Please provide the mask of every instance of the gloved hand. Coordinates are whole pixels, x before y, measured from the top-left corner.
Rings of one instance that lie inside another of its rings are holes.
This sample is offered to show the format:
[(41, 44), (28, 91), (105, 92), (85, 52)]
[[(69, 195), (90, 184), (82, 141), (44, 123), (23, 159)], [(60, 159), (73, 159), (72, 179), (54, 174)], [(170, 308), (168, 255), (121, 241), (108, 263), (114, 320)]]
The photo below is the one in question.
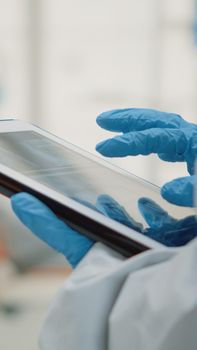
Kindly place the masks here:
[[(85, 236), (80, 234), (67, 225), (61, 220), (43, 203), (31, 195), (26, 193), (20, 193), (12, 196), (11, 200), (12, 208), (17, 216), (24, 225), (31, 230), (34, 234), (53, 248), (64, 255), (73, 268), (75, 267), (91, 248), (95, 242)], [(106, 216), (119, 222), (135, 230), (168, 246), (179, 246), (185, 244), (196, 236), (197, 228), (197, 223), (194, 216), (189, 217), (179, 221), (173, 218), (164, 210), (154, 202), (147, 198), (141, 198), (138, 203), (139, 210), (149, 227), (144, 229), (142, 224), (137, 222), (128, 214), (124, 208), (108, 195), (102, 195), (98, 197), (95, 206), (82, 202), (86, 205), (100, 212)]]
[(89, 250), (93, 246), (94, 242), (86, 237), (81, 235), (75, 231), (61, 220), (44, 204), (39, 200), (31, 195), (27, 193), (19, 193), (11, 197), (11, 202), (12, 208), (19, 220), (38, 237), (43, 241), (60, 253), (64, 255), (72, 267), (75, 267)]
[(103, 113), (97, 117), (97, 122), (99, 126), (110, 131), (121, 132), (121, 135), (101, 142), (96, 146), (96, 150), (103, 155), (109, 157), (124, 157), (130, 155), (148, 155), (155, 152), (162, 160), (173, 162), (180, 161), (185, 161), (189, 172), (191, 176), (177, 179), (165, 184), (161, 189), (161, 193), (164, 198), (170, 202), (182, 206), (194, 207), (193, 190), (197, 179), (194, 175), (194, 165), (197, 154), (197, 125), (188, 122), (178, 115), (156, 111), (149, 109), (124, 109), (122, 110), (116, 110)]
[(143, 234), (169, 247), (175, 247), (182, 246), (186, 244), (190, 241), (197, 236), (197, 222), (195, 216), (189, 216), (182, 219), (178, 220), (169, 215), (167, 211), (162, 208), (156, 203), (152, 200), (148, 198), (140, 198), (138, 202), (138, 207), (143, 217), (149, 226), (143, 230)]
[[(61, 220), (44, 204), (39, 200), (31, 195), (26, 193), (19, 193), (11, 197), (11, 203), (13, 210), (22, 223), (38, 237), (45, 242), (51, 247), (64, 255), (72, 267), (75, 267), (90, 249), (95, 242), (85, 236), (80, 234), (67, 225)], [(79, 200), (83, 204), (98, 211), (106, 216), (116, 220), (123, 224), (140, 232), (141, 232), (143, 228), (142, 225), (129, 216), (125, 209), (110, 197), (106, 195), (102, 195), (97, 198), (95, 206), (89, 203)]]
[[(15, 213), (25, 226), (31, 230), (34, 234), (54, 249), (65, 256), (72, 267), (75, 267), (90, 249), (95, 242), (77, 232), (67, 225), (54, 214), (47, 206), (31, 195), (26, 193), (20, 193), (15, 195), (11, 199), (12, 207)], [(87, 203), (83, 203), (102, 213), (106, 216), (119, 222), (155, 240), (168, 246), (180, 246), (187, 243), (196, 236), (197, 228), (196, 218), (193, 216), (180, 220), (177, 220), (173, 218), (163, 209), (149, 198), (143, 198), (139, 199), (138, 204), (139, 210), (149, 227), (144, 229), (142, 224), (137, 222), (128, 214), (124, 208), (108, 195), (102, 195), (97, 198), (95, 207)]]

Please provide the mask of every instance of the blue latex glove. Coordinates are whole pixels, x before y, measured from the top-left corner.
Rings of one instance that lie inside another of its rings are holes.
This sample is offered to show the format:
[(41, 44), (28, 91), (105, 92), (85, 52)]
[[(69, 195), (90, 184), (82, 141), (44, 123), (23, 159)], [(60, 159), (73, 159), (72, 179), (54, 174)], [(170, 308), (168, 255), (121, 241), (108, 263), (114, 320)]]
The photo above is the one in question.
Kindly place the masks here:
[[(12, 207), (15, 213), (22, 223), (34, 233), (38, 237), (58, 252), (63, 254), (74, 268), (86, 254), (95, 242), (76, 232), (61, 220), (45, 205), (37, 199), (29, 194), (25, 193), (20, 193), (11, 198)], [(139, 209), (143, 217), (149, 226), (148, 228), (143, 228), (142, 224), (137, 222), (128, 214), (124, 208), (117, 203), (114, 199), (107, 195), (101, 195), (98, 198), (95, 206), (85, 203), (84, 204), (102, 213), (106, 216), (119, 222), (131, 228), (168, 246), (177, 246), (184, 245), (196, 236), (197, 228), (195, 217), (189, 217), (179, 221), (169, 216), (167, 212), (150, 199), (146, 198), (141, 198), (138, 203)]]
[(182, 246), (186, 244), (194, 238), (197, 237), (197, 222), (195, 216), (190, 216), (180, 220), (178, 220), (169, 215), (167, 211), (162, 208), (156, 203), (152, 200), (148, 198), (140, 198), (138, 202), (138, 207), (143, 217), (149, 226), (143, 230), (143, 234), (169, 247), (175, 247)]
[(142, 224), (135, 221), (126, 211), (119, 203), (109, 196), (105, 195), (99, 196), (97, 201), (96, 208), (100, 210), (104, 215), (109, 217), (157, 241), (169, 247), (175, 247), (182, 246), (186, 244), (190, 241), (197, 236), (197, 222), (195, 216), (190, 216), (180, 220), (178, 220), (169, 215), (167, 211), (160, 207), (157, 203), (152, 200), (148, 198), (140, 198), (138, 202), (138, 207), (141, 214), (144, 219), (148, 225), (145, 229)]
[[(44, 204), (42, 202), (31, 195), (26, 193), (19, 193), (11, 197), (11, 203), (13, 210), (22, 223), (43, 241), (60, 253), (64, 255), (72, 267), (75, 267), (90, 249), (95, 242), (85, 236), (80, 234), (67, 225), (61, 220)], [(95, 206), (89, 203), (82, 201), (78, 201), (89, 207), (98, 211), (106, 216), (116, 220), (123, 224), (140, 232), (141, 232), (143, 228), (141, 224), (137, 222), (129, 216), (125, 209), (110, 197), (106, 195), (102, 195), (97, 198)]]
[(164, 185), (161, 190), (162, 196), (171, 203), (183, 206), (194, 206), (193, 193), (194, 185), (197, 179), (194, 175), (194, 165), (197, 154), (197, 126), (184, 120), (183, 118), (175, 114), (166, 113), (148, 109), (125, 109), (121, 110), (116, 110), (103, 113), (97, 118), (98, 125), (105, 129), (117, 132), (121, 132), (122, 134), (113, 138), (100, 142), (96, 147), (97, 151), (103, 155), (109, 157), (123, 157), (131, 155), (148, 155), (155, 152), (162, 160), (173, 162), (180, 161), (185, 161), (189, 172), (191, 176), (177, 179), (170, 182)]
[(64, 255), (72, 267), (75, 267), (89, 250), (93, 246), (94, 242), (86, 237), (81, 235), (75, 231), (61, 220), (44, 204), (39, 200), (31, 195), (26, 193), (20, 193), (12, 196), (11, 201), (12, 208), (16, 215), (24, 225), (34, 233), (38, 237), (43, 241), (60, 253)]

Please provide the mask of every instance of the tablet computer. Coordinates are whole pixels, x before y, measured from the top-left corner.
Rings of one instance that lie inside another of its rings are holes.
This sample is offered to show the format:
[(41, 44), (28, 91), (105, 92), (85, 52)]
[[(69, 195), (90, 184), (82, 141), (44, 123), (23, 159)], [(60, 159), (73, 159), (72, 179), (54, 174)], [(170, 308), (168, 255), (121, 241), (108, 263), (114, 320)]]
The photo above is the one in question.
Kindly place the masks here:
[[(139, 178), (101, 158), (91, 154), (31, 124), (16, 119), (0, 119), (0, 192), (8, 197), (19, 192), (27, 192), (34, 195), (48, 205), (58, 217), (65, 221), (78, 231), (97, 241), (105, 244), (127, 257), (137, 254), (151, 248), (158, 248), (164, 245), (148, 237), (146, 233), (157, 226), (163, 232), (174, 229), (158, 218), (159, 209), (164, 210), (164, 216), (168, 215), (177, 221), (194, 214), (192, 209), (178, 207), (170, 204), (160, 196), (160, 189), (156, 186)], [(102, 209), (102, 202), (109, 207), (106, 213)], [(126, 219), (122, 220), (120, 213), (124, 213)]]

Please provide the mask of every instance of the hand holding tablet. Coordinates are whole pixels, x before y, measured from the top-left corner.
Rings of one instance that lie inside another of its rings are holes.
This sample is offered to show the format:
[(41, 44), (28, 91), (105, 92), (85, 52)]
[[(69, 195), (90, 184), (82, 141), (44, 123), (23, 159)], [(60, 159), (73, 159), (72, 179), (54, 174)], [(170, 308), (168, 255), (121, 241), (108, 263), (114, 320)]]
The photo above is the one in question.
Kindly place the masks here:
[(94, 243), (91, 239), (80, 234), (67, 225), (54, 214), (46, 205), (36, 198), (31, 195), (27, 193), (20, 193), (15, 195), (11, 199), (12, 207), (15, 213), (22, 223), (29, 229), (38, 237), (45, 242), (51, 247), (57, 251), (65, 256), (69, 263), (73, 268), (77, 265), (84, 256), (87, 253)]
[[(128, 257), (151, 248), (156, 248), (161, 246), (157, 241), (165, 245), (175, 246), (187, 243), (194, 235), (196, 223), (193, 210), (171, 205), (162, 199), (159, 192), (159, 188), (136, 177), (123, 170), (108, 163), (70, 144), (59, 139), (52, 135), (29, 124), (14, 120), (0, 120), (0, 145), (1, 149), (0, 164), (0, 186), (1, 192), (8, 196), (20, 192), (28, 192), (32, 195), (23, 193), (15, 195), (12, 199), (13, 208), (17, 215), (26, 226), (39, 237), (67, 257), (72, 266), (76, 265), (91, 247), (94, 241), (100, 241)], [(104, 114), (105, 125), (100, 125), (110, 130), (120, 131), (119, 127), (121, 112), (118, 112), (118, 125), (115, 111)], [(128, 129), (128, 114), (123, 111), (121, 124), (126, 119), (125, 125)], [(113, 153), (113, 140), (105, 143), (109, 144), (109, 152)], [(181, 239), (177, 232), (184, 229), (185, 239)], [(44, 204), (32, 196), (33, 195), (45, 202)], [(103, 142), (97, 148), (103, 150)], [(156, 117), (161, 112), (154, 112)], [(135, 116), (140, 113), (135, 110)], [(122, 129), (123, 133), (129, 130)], [(69, 223), (67, 225), (61, 219)]]
[[(77, 232), (67, 225), (54, 214), (49, 208), (36, 198), (26, 193), (20, 193), (15, 195), (11, 199), (12, 207), (15, 213), (22, 223), (32, 231), (35, 235), (57, 251), (65, 256), (69, 263), (74, 268), (91, 248), (95, 242)], [(106, 216), (123, 224), (145, 235), (154, 239), (167, 246), (178, 246), (186, 244), (197, 235), (195, 231), (196, 225), (196, 219), (194, 215), (181, 220), (177, 220), (172, 217), (156, 203), (146, 198), (141, 198), (138, 203), (139, 209), (142, 215), (150, 227), (145, 230), (142, 225), (131, 218), (122, 206), (110, 197), (106, 195), (102, 195), (98, 197), (95, 207), (95, 209), (102, 213)]]

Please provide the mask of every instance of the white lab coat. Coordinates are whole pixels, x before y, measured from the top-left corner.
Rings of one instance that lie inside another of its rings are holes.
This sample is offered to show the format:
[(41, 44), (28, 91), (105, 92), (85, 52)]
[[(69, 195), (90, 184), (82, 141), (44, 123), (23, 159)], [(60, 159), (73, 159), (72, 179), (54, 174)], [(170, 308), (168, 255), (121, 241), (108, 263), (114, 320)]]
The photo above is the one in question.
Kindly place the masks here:
[(197, 238), (188, 245), (183, 248), (175, 249), (162, 249), (155, 251), (149, 251), (126, 260), (106, 247), (98, 243), (90, 251), (65, 283), (62, 289), (58, 294), (51, 305), (42, 330), (40, 340), (40, 349), (45, 350), (197, 350)]

